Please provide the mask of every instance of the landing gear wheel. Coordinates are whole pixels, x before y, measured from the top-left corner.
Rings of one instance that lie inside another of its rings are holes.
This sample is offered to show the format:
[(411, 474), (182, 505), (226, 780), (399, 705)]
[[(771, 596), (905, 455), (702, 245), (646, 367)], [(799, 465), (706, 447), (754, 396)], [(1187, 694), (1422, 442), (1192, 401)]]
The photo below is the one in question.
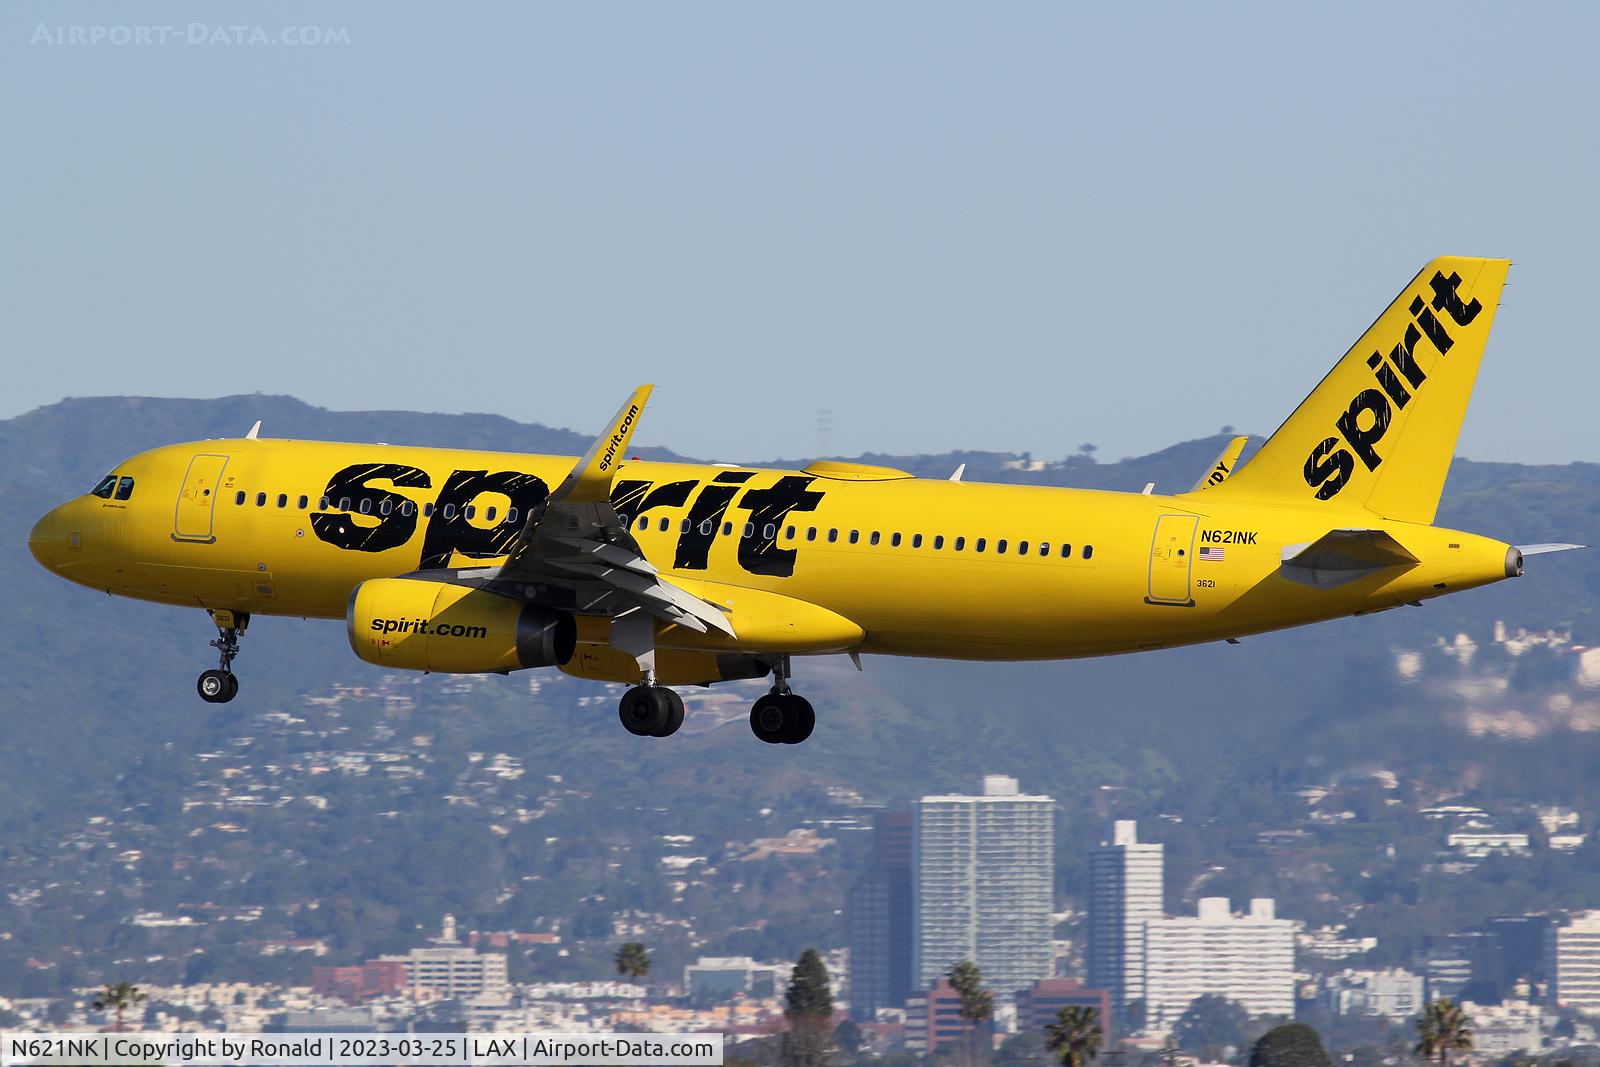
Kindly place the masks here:
[(782, 740), (784, 744), (800, 744), (810, 737), (815, 727), (815, 714), (812, 705), (802, 697), (795, 694), (789, 694), (783, 698), (789, 705), (785, 719), (785, 728)]
[(225, 703), (233, 699), (238, 691), (238, 680), (229, 672), (218, 670), (207, 670), (200, 675), (197, 681), (197, 690), (202, 699), (210, 703)]
[(661, 737), (672, 736), (681, 726), (684, 719), (685, 711), (682, 698), (674, 690), (658, 687), (657, 692), (664, 695), (668, 699), (669, 709), (666, 723), (652, 736)]
[(661, 731), (676, 728), (672, 721), (673, 700), (676, 694), (656, 686), (638, 685), (626, 690), (619, 703), (619, 719), (628, 731), (637, 736), (666, 736)]

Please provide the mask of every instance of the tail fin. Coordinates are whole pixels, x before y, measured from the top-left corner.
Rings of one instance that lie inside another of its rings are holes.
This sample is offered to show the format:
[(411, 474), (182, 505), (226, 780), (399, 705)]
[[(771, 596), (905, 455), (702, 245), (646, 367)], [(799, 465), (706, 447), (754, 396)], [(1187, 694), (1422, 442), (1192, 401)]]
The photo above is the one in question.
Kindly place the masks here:
[(1432, 523), (1510, 263), (1506, 260), (1445, 257), (1430, 261), (1248, 463), (1208, 492), (1214, 496), (1298, 504), (1344, 513), (1364, 509), (1387, 519)]

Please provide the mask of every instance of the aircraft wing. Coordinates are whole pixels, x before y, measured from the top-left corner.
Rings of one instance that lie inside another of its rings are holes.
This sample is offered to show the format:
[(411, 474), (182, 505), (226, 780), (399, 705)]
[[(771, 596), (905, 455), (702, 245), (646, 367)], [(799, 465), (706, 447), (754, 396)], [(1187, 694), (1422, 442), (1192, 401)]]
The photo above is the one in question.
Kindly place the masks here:
[(506, 561), (489, 578), (490, 589), (582, 614), (620, 617), (641, 610), (657, 619), (704, 633), (712, 629), (734, 636), (725, 611), (660, 577), (608, 500), (612, 482), (652, 388), (647, 384), (637, 389), (549, 498), (532, 511), (510, 547)]
[(1420, 561), (1386, 531), (1366, 529), (1335, 529), (1308, 544), (1285, 546), (1281, 553), (1280, 573), (1289, 580), (1320, 588), (1333, 588), (1388, 568), (1414, 566)]

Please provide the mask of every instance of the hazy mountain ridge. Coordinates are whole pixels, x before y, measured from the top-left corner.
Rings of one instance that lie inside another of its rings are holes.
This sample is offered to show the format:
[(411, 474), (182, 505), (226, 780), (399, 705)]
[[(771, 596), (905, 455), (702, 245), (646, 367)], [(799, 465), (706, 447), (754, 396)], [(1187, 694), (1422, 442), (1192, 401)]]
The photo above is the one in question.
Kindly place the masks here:
[[(382, 782), (327, 813), (283, 816), (227, 846), (212, 873), (133, 874), (109, 860), (72, 879), (106, 878), (124, 907), (167, 907), (175, 900), (321, 897), (383, 918), (328, 927), (342, 951), (358, 954), (449, 907), (490, 926), (530, 915), (581, 914), (593, 893), (659, 895), (632, 866), (623, 885), (595, 854), (515, 838), (508, 844), (475, 823), (469, 838), (493, 857), (494, 879), (579, 861), (594, 877), (544, 884), (537, 905), (504, 894), (487, 875), (401, 893), (331, 866), (341, 849), (376, 874), (385, 863), (453, 865), (463, 813), (437, 802), (459, 773), (449, 761), (472, 747), (516, 755), (532, 780), (553, 773), (590, 799), (567, 814), (563, 834), (649, 854), (649, 831), (673, 827), (715, 843), (782, 830), (831, 811), (822, 785), (848, 786), (879, 802), (902, 804), (924, 791), (971, 788), (981, 772), (1009, 772), (1061, 800), (1060, 883), (1076, 893), (1085, 850), (1110, 818), (1182, 812), (1190, 821), (1167, 827), (1175, 886), (1222, 859), (1229, 870), (1211, 889), (1276, 892), (1311, 910), (1323, 886), (1279, 883), (1274, 859), (1251, 860), (1255, 829), (1297, 817), (1291, 789), (1350, 765), (1385, 765), (1423, 794), (1461, 787), (1552, 803), (1590, 772), (1594, 738), (1567, 731), (1516, 742), (1462, 731), (1444, 687), (1405, 687), (1396, 679), (1391, 648), (1425, 648), (1463, 628), (1483, 640), (1494, 619), (1540, 628), (1571, 622), (1578, 642), (1595, 643), (1596, 553), (1532, 559), (1528, 578), (1406, 609), (1246, 641), (1123, 658), (1054, 664), (967, 664), (868, 657), (863, 675), (839, 658), (801, 661), (797, 681), (819, 706), (818, 734), (800, 749), (761, 747), (739, 721), (656, 745), (623, 734), (606, 688), (568, 680), (530, 697), (526, 675), (481, 679), (456, 694), (448, 677), (417, 678), (418, 711), (394, 727), (437, 736), (438, 763), (414, 787)], [(180, 862), (183, 799), (208, 773), (202, 753), (228, 750), (273, 708), (300, 716), (306, 694), (328, 694), (336, 683), (380, 686), (384, 673), (354, 658), (339, 623), (259, 618), (238, 664), (244, 687), (238, 702), (215, 709), (193, 695), (193, 676), (213, 659), (203, 614), (109, 598), (47, 575), (26, 553), (26, 530), (42, 511), (87, 487), (122, 457), (160, 443), (241, 434), (259, 417), (266, 435), (577, 453), (587, 437), (492, 417), (328, 412), (287, 398), (251, 396), (210, 401), (72, 400), (0, 424), (0, 566), (11, 607), (0, 710), (0, 858), (6, 871), (50, 872), (64, 840), (94, 816), (133, 821), (149, 854)], [(1521, 540), (1600, 541), (1600, 466), (1539, 467), (1457, 461), (1439, 521)], [(1034, 471), (1015, 469), (1022, 457), (991, 453), (857, 458), (943, 478), (964, 461), (968, 478), (1127, 489), (1185, 489), (1210, 467), (1225, 434), (1114, 464), (1075, 458)], [(770, 884), (788, 925), (717, 942), (725, 950), (772, 949), (772, 936), (828, 936), (834, 902), (802, 915), (779, 880)], [(42, 922), (41, 904), (0, 907), (0, 926)], [(383, 725), (388, 715), (378, 705), (351, 720), (362, 731)], [(405, 812), (404, 834), (384, 814)]]

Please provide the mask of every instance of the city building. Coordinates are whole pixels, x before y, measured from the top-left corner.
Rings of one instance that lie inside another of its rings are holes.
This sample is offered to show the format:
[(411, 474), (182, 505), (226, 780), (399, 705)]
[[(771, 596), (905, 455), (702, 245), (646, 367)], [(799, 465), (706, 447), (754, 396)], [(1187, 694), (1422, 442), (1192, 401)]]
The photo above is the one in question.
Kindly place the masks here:
[(700, 1004), (721, 1002), (739, 996), (770, 997), (780, 988), (780, 965), (758, 964), (751, 957), (702, 957), (694, 964), (684, 967), (684, 987), (693, 1003)]
[(326, 997), (334, 997), (353, 1003), (375, 997), (394, 995), (405, 989), (408, 981), (405, 964), (396, 960), (386, 961), (372, 961), (365, 964), (352, 966), (317, 966), (312, 968), (312, 987), (315, 994)]
[(1113, 1022), (1110, 1011), (1110, 996), (1107, 990), (1090, 988), (1075, 979), (1061, 978), (1040, 979), (1016, 994), (1016, 1022), (1018, 1031), (1042, 1030), (1056, 1021), (1059, 1011), (1068, 1006), (1089, 1007), (1098, 1012), (1098, 1020), (1102, 1028), (1102, 1047), (1110, 1048), (1114, 1045)]
[(959, 961), (970, 960), (980, 968), (987, 988), (1008, 993), (1053, 973), (1051, 940), (1054, 887), (1054, 799), (1020, 794), (1014, 777), (986, 776), (981, 796), (949, 795), (923, 797), (917, 805), (913, 836), (915, 881), (914, 916), (916, 931), (914, 970), (919, 986), (927, 987)]
[(1324, 991), (1329, 1010), (1338, 1015), (1368, 1015), (1403, 1021), (1417, 1016), (1426, 1005), (1424, 976), (1399, 968), (1385, 970), (1346, 970), (1325, 980)]
[(1470, 858), (1484, 858), (1492, 854), (1525, 855), (1530, 851), (1530, 837), (1525, 833), (1475, 832), (1449, 833), (1446, 838), (1447, 846)]
[(924, 1055), (943, 1048), (964, 1049), (969, 1039), (978, 1049), (992, 1045), (993, 1019), (974, 1024), (963, 1018), (960, 1012), (960, 997), (947, 979), (940, 976), (929, 987), (908, 999), (906, 1007), (906, 1047), (908, 1051)]
[(1505, 983), (1505, 971), (1500, 940), (1495, 934), (1484, 931), (1471, 931), (1427, 938), (1425, 942), (1427, 996), (1430, 1000), (1448, 998), (1459, 1001), (1469, 1000), (1479, 1004), (1495, 1004), (1501, 1000)]
[(506, 996), (508, 989), (507, 957), (500, 953), (481, 953), (460, 943), (457, 938), (454, 917), (445, 915), (441, 933), (430, 946), (413, 949), (405, 956), (384, 956), (373, 962), (384, 964), (398, 963), (404, 965), (408, 989), (412, 996), (430, 996), (443, 999), (495, 998)]
[(1292, 1016), (1295, 1002), (1294, 923), (1275, 917), (1275, 901), (1265, 898), (1252, 899), (1247, 914), (1233, 916), (1226, 897), (1201, 898), (1196, 916), (1153, 919), (1145, 922), (1144, 996), (1147, 1026), (1158, 1030), (1170, 1028), (1197, 997), (1211, 993), (1240, 1003), (1250, 1015)]
[(1546, 971), (1551, 981), (1551, 998), (1556, 1006), (1571, 1009), (1587, 1015), (1600, 1015), (1600, 911), (1589, 911), (1573, 915), (1567, 925), (1551, 927), (1547, 934), (1547, 954)]
[(1552, 922), (1550, 915), (1526, 915), (1496, 917), (1489, 920), (1488, 929), (1498, 939), (1506, 984), (1524, 980), (1533, 985), (1541, 985), (1548, 981), (1545, 964), (1545, 945)]
[(852, 1016), (858, 1021), (873, 1021), (881, 1008), (901, 1008), (914, 989), (912, 969), (914, 929), (913, 825), (911, 812), (881, 812), (874, 815), (869, 869), (846, 891), (845, 916), (850, 957), (849, 976), (849, 1003)]
[(1089, 912), (1088, 985), (1109, 991), (1113, 1012), (1121, 1018), (1130, 1002), (1144, 999), (1144, 923), (1164, 916), (1163, 877), (1163, 845), (1138, 842), (1135, 821), (1116, 821), (1111, 841), (1094, 850), (1091, 856), (1091, 890)]

